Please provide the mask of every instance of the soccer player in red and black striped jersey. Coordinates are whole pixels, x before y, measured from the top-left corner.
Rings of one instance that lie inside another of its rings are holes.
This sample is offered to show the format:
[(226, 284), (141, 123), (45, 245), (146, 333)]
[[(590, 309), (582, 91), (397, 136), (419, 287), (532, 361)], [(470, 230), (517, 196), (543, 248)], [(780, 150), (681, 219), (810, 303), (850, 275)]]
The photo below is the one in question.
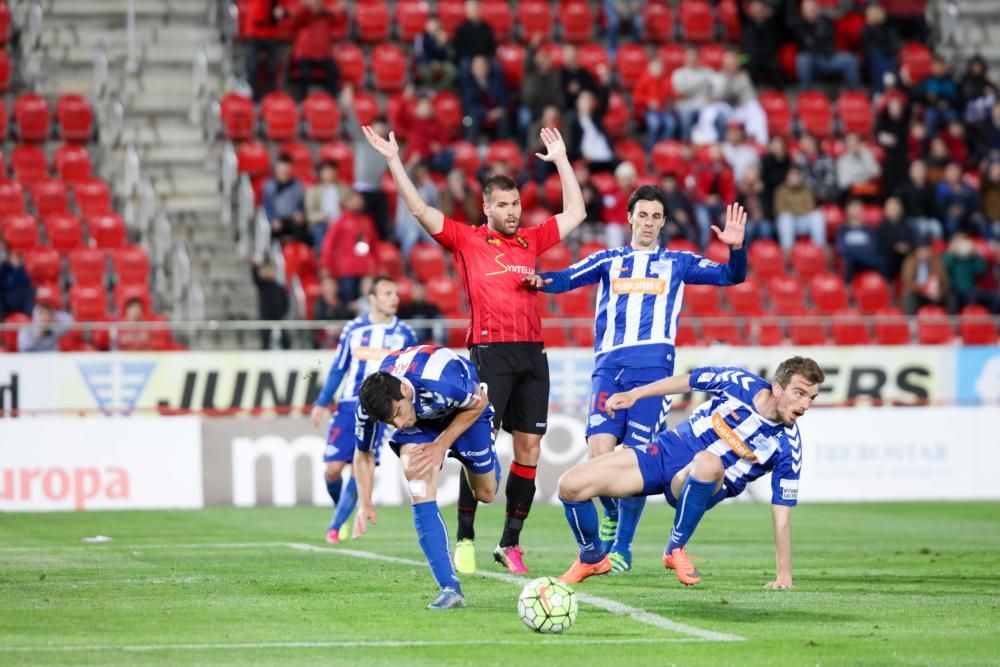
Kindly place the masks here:
[[(503, 533), (493, 558), (514, 573), (527, 573), (518, 539), (535, 493), (535, 478), (541, 440), (547, 426), (549, 386), (548, 366), (542, 342), (540, 316), (534, 291), (522, 279), (534, 273), (536, 258), (576, 229), (585, 217), (585, 203), (559, 131), (546, 127), (540, 131), (547, 153), (535, 156), (556, 166), (562, 186), (564, 210), (539, 226), (521, 229), (521, 202), (516, 182), (506, 176), (493, 176), (483, 186), (483, 210), (488, 224), (474, 228), (450, 219), (424, 202), (406, 172), (393, 132), (386, 141), (366, 126), (363, 130), (374, 149), (385, 157), (402, 199), (419, 222), (432, 237), (455, 254), (461, 270), (470, 309), (470, 325), (467, 337), (470, 354), (495, 410), (494, 426), (512, 432), (514, 456), (506, 486), (507, 510)], [(461, 573), (475, 572), (473, 520), (477, 503), (463, 472), (459, 498), (458, 537), (455, 553), (456, 570)]]

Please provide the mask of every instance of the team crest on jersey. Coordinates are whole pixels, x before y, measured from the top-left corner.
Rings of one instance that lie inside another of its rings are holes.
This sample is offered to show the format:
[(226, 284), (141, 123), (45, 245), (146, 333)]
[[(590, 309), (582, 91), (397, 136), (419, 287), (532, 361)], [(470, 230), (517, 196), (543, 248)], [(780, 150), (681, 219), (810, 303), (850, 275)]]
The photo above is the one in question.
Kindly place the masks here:
[(402, 349), (405, 345), (405, 338), (399, 334), (390, 334), (385, 336), (383, 344), (386, 349)]
[(528, 247), (528, 243), (526, 239), (519, 235), (515, 237), (517, 241), (521, 247), (527, 249)]
[(661, 274), (666, 271), (669, 265), (667, 261), (662, 260), (658, 260), (650, 263), (650, 271), (655, 274)]
[(501, 246), (501, 242), (498, 238), (491, 236), (486, 236), (485, 239), (487, 243), (494, 246), (499, 247)]

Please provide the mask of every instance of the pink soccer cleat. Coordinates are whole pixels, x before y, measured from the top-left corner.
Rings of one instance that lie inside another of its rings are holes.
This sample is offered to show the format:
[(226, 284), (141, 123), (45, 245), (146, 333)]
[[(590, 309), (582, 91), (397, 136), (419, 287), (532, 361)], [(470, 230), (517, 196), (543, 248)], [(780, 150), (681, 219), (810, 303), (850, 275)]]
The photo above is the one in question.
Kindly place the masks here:
[(528, 569), (523, 562), (523, 549), (519, 546), (514, 546), (502, 547), (498, 545), (493, 553), (495, 561), (505, 566), (510, 573), (515, 574), (528, 574)]
[(341, 541), (338, 529), (332, 528), (328, 530), (326, 537), (326, 542), (332, 544), (339, 544)]

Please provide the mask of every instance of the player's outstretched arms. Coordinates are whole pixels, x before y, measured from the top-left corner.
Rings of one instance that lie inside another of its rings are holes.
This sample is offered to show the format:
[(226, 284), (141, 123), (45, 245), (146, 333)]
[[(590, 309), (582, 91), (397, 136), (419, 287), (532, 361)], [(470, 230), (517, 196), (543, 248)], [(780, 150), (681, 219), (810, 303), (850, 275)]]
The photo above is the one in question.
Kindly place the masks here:
[(377, 524), (377, 517), (372, 501), (372, 494), (374, 481), (375, 461), (374, 452), (356, 449), (352, 463), (352, 474), (356, 479), (358, 499), (358, 509), (355, 519), (352, 534), (352, 539), (357, 539), (367, 532), (369, 520), (372, 524)]
[(765, 584), (766, 589), (793, 589), (792, 576), (792, 554), (790, 520), (792, 507), (784, 505), (772, 505), (772, 510), (776, 555), (776, 579)]
[(542, 128), (539, 135), (546, 147), (546, 154), (536, 153), (536, 157), (544, 161), (555, 164), (559, 175), (562, 188), (563, 211), (555, 216), (558, 226), (561, 238), (565, 238), (583, 222), (586, 216), (586, 209), (581, 189), (571, 164), (567, 156), (567, 149), (559, 130), (555, 128)]
[(734, 203), (727, 206), (724, 228), (720, 229), (717, 225), (712, 225), (711, 229), (715, 234), (718, 240), (735, 249), (742, 248), (745, 236), (745, 230), (747, 219), (747, 212), (741, 204)]
[(671, 376), (655, 382), (635, 388), (626, 392), (616, 393), (606, 400), (606, 409), (613, 418), (615, 410), (629, 408), (641, 399), (650, 397), (671, 395), (685, 393), (691, 390), (689, 374), (679, 376)]
[(399, 192), (408, 208), (428, 233), (432, 235), (440, 233), (443, 228), (444, 217), (441, 211), (429, 206), (423, 201), (411, 180), (400, 158), (398, 145), (394, 133), (390, 131), (388, 139), (381, 138), (370, 126), (363, 126), (362, 130), (370, 145), (387, 160), (388, 166)]
[(533, 274), (523, 278), (522, 282), (526, 285), (525, 286), (531, 289), (544, 291), (544, 288), (552, 283), (554, 279), (544, 277), (538, 274)]

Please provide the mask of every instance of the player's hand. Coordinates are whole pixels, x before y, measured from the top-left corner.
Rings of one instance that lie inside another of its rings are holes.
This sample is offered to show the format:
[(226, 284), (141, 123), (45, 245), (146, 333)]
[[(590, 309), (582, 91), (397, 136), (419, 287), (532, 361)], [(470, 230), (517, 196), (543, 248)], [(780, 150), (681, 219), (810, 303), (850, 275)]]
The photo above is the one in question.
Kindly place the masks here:
[(543, 287), (552, 283), (554, 279), (548, 278), (543, 278), (536, 274), (532, 274), (523, 278), (522, 281), (526, 287), (536, 290), (541, 290)]
[(313, 406), (310, 416), (312, 424), (314, 428), (318, 428), (329, 419), (330, 412), (326, 407), (320, 406)]
[(792, 578), (780, 577), (765, 584), (765, 588), (769, 590), (784, 590), (793, 589)]
[(371, 127), (372, 126), (362, 126), (362, 130), (366, 138), (371, 146), (388, 161), (399, 156), (399, 147), (395, 137), (394, 132), (390, 131), (387, 140), (379, 136)]
[(566, 157), (567, 151), (565, 144), (558, 129), (554, 128), (545, 128), (543, 127), (540, 132), (540, 136), (547, 149), (547, 154), (535, 153), (536, 157), (546, 162), (554, 162), (562, 158)]
[(369, 520), (374, 525), (378, 524), (375, 510), (373, 506), (369, 506), (361, 505), (358, 510), (356, 515), (352, 532), (352, 539), (358, 539), (367, 532)]
[(626, 409), (634, 405), (637, 400), (630, 390), (629, 392), (615, 393), (606, 400), (605, 409), (609, 416), (613, 418), (616, 410), (622, 409)]
[(436, 439), (434, 442), (421, 446), (413, 447), (409, 453), (406, 465), (407, 470), (417, 476), (422, 477), (434, 470), (440, 470), (448, 447), (442, 447)]
[(738, 203), (734, 203), (727, 206), (724, 230), (715, 225), (711, 227), (717, 238), (722, 242), (730, 246), (742, 246), (745, 234), (745, 229), (747, 218), (747, 214), (743, 206)]

